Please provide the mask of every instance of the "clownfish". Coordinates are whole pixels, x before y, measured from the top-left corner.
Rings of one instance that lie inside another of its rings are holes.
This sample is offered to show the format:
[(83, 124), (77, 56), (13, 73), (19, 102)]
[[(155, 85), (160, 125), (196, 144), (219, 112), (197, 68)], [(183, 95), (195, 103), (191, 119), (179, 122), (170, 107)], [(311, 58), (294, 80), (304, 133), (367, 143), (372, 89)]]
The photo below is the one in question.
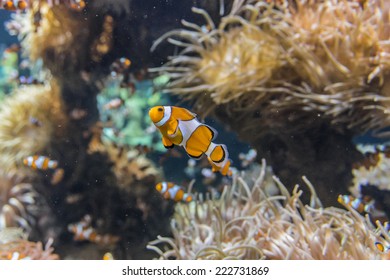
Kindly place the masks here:
[(212, 142), (216, 137), (217, 133), (214, 129), (207, 125), (199, 122), (195, 114), (184, 108), (172, 106), (155, 106), (149, 110), (149, 114), (150, 118), (154, 124), (160, 131), (162, 135), (162, 142), (165, 148), (173, 148), (175, 145), (182, 146), (191, 158), (198, 159), (205, 153), (212, 167), (213, 172), (221, 172), (222, 175), (227, 175), (231, 176), (232, 172), (229, 168), (231, 163), (226, 145), (222, 144), (216, 144)]
[(76, 11), (82, 11), (86, 6), (86, 2), (82, 0), (75, 0), (70, 3), (70, 8)]
[(68, 231), (74, 235), (73, 239), (76, 241), (89, 241), (101, 245), (110, 245), (114, 244), (119, 241), (119, 237), (110, 234), (106, 234), (102, 235), (97, 233), (95, 229), (91, 227), (91, 223), (92, 219), (90, 215), (85, 215), (82, 220), (76, 223), (68, 225)]
[(382, 243), (378, 241), (377, 241), (373, 244), (375, 244), (375, 246), (380, 252), (385, 253), (389, 252), (390, 247), (388, 246), (386, 246)]
[(339, 195), (338, 200), (339, 203), (345, 206), (350, 206), (361, 214), (367, 213), (370, 214), (373, 218), (378, 219), (382, 217), (386, 217), (386, 215), (383, 211), (376, 208), (375, 204), (375, 200), (367, 198), (368, 197), (360, 198), (355, 198), (354, 196), (350, 195)]
[(182, 201), (185, 202), (191, 202), (193, 199), (192, 195), (184, 192), (183, 188), (171, 182), (161, 182), (156, 185), (156, 190), (160, 192), (163, 196), (166, 199), (170, 199), (175, 201), (176, 202)]
[(14, 11), (18, 9), (23, 10), (27, 8), (28, 6), (28, 5), (27, 1), (21, 0), (7, 0), (9, 1), (5, 1), (4, 5), (3, 3), (3, 8), (6, 10)]
[(117, 109), (124, 104), (124, 100), (118, 97), (119, 98), (115, 98), (111, 100), (102, 107), (106, 110), (108, 110)]
[(45, 170), (49, 169), (53, 169), (57, 168), (58, 164), (58, 162), (49, 158), (45, 156), (37, 155), (33, 155), (35, 156), (29, 156), (23, 159), (23, 164), (32, 168), (36, 170), (36, 169)]
[(257, 151), (255, 149), (251, 149), (245, 154), (246, 153), (241, 153), (239, 154), (239, 158), (241, 161), (241, 166), (245, 168), (246, 167), (250, 165), (250, 164), (256, 160), (257, 155)]
[(360, 198), (356, 198), (351, 195), (339, 195), (338, 200), (339, 203), (345, 206), (346, 205), (350, 206), (351, 207), (360, 213), (366, 212), (368, 213), (372, 210), (373, 206), (372, 203), (367, 203), (361, 199)]
[(115, 260), (112, 254), (113, 253), (107, 252), (103, 255), (103, 258), (101, 259), (106, 260)]

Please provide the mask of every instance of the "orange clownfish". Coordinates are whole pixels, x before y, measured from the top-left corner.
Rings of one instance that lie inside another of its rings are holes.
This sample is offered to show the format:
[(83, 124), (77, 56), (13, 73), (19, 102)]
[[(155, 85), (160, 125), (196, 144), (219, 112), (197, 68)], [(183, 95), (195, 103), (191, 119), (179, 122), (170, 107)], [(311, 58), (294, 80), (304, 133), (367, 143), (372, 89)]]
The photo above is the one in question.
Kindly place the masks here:
[(73, 240), (78, 241), (89, 241), (101, 245), (110, 245), (114, 244), (119, 241), (119, 237), (110, 234), (106, 234), (102, 235), (97, 233), (95, 229), (90, 225), (92, 220), (91, 216), (85, 215), (82, 220), (76, 223), (68, 225), (68, 231), (74, 234)]
[(206, 154), (214, 172), (220, 171), (222, 175), (227, 175), (231, 176), (232, 172), (229, 168), (231, 163), (227, 148), (224, 144), (216, 144), (212, 142), (216, 137), (217, 133), (214, 129), (207, 125), (199, 122), (195, 114), (184, 108), (172, 106), (155, 106), (149, 110), (149, 115), (154, 124), (161, 131), (163, 145), (167, 148), (171, 148), (175, 145), (182, 146), (190, 157), (198, 159), (204, 154)]
[(156, 185), (156, 190), (160, 192), (166, 200), (167, 199), (171, 199), (177, 202), (182, 201), (187, 202), (191, 202), (193, 199), (191, 195), (187, 193), (185, 193), (183, 189), (179, 186), (171, 182), (161, 182)]
[(351, 207), (357, 211), (361, 214), (368, 213), (373, 217), (376, 219), (383, 217), (386, 217), (386, 213), (381, 210), (380, 210), (375, 207), (375, 200), (372, 199), (368, 197), (358, 198), (353, 197), (355, 196), (349, 195), (339, 195), (338, 200), (339, 203), (345, 206), (347, 206)]
[(4, 5), (3, 3), (3, 8), (6, 10), (14, 11), (18, 9), (23, 10), (27, 8), (28, 6), (28, 5), (27, 1), (21, 0), (7, 0), (9, 1), (5, 1)]
[(374, 243), (376, 248), (381, 252), (384, 253), (388, 253), (390, 248), (389, 246), (386, 246), (382, 243), (378, 241), (377, 241)]
[(24, 165), (28, 166), (34, 169), (38, 169), (42, 170), (53, 169), (57, 168), (58, 164), (58, 162), (47, 157), (39, 155), (35, 155), (33, 156), (29, 156), (24, 159), (23, 160)]
[(351, 207), (360, 213), (367, 212), (368, 214), (371, 210), (373, 206), (372, 204), (368, 204), (361, 199), (360, 198), (356, 198), (351, 195), (339, 195), (338, 200), (339, 203), (343, 205), (347, 205)]

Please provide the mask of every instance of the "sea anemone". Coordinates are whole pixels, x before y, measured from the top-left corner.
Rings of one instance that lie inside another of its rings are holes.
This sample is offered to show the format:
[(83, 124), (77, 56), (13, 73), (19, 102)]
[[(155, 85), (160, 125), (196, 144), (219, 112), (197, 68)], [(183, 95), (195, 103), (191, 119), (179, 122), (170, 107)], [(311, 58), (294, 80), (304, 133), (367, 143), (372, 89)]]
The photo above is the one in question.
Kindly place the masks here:
[(0, 179), (0, 230), (10, 227), (19, 227), (24, 229), (28, 233), (30, 233), (33, 226), (35, 226), (37, 217), (42, 213), (42, 209), (40, 206), (42, 200), (41, 196), (37, 193), (32, 184), (28, 182), (28, 178), (22, 177), (16, 173), (8, 173), (6, 174), (2, 172)]
[[(272, 1), (251, 0), (241, 1), (235, 0), (229, 14), (222, 18), (217, 27), (206, 11), (194, 7), (193, 12), (203, 15), (205, 22), (201, 27), (196, 24), (182, 21), (185, 28), (169, 32), (155, 42), (154, 48), (167, 38), (169, 42), (182, 48), (181, 52), (171, 57), (165, 65), (152, 71), (167, 73), (172, 78), (168, 90), (191, 99), (205, 116), (217, 107), (216, 114), (221, 117), (228, 118), (229, 122), (240, 131), (251, 131), (255, 128), (279, 129), (285, 132), (316, 126), (319, 122), (328, 123), (342, 131), (364, 132), (368, 130), (378, 130), (390, 124), (388, 108), (389, 102), (389, 88), (388, 75), (390, 68), (389, 25), (389, 6), (382, 1), (372, 0), (362, 6), (356, 1), (329, 0), (325, 1), (276, 1), (283, 4), (276, 4)], [(266, 130), (258, 129), (250, 138), (257, 138)]]
[[(21, 27), (19, 31), (19, 37), (25, 50), (29, 53), (30, 58), (34, 61), (38, 59), (42, 59), (46, 67), (50, 70), (53, 75), (64, 77), (68, 74), (72, 74), (78, 70), (84, 70), (90, 59), (99, 62), (103, 56), (111, 50), (112, 44), (113, 18), (108, 15), (103, 17), (103, 21), (100, 27), (94, 26), (90, 26), (90, 21), (86, 21), (86, 15), (79, 10), (69, 5), (64, 4), (50, 5), (45, 1), (33, 1), (32, 6), (24, 16), (18, 16), (18, 20), (23, 19)], [(89, 36), (95, 31), (96, 37)], [(86, 48), (87, 44), (92, 47)], [(100, 29), (100, 32), (94, 28)]]
[(41, 85), (37, 86), (25, 86), (21, 87), (11, 96), (4, 100), (0, 108), (0, 117), (2, 121), (0, 123), (0, 168), (7, 171), (20, 167), (25, 157), (42, 153), (47, 149), (53, 136), (63, 128), (63, 118), (60, 98), (58, 88), (54, 83), (50, 86)]
[(25, 234), (18, 228), (6, 228), (0, 230), (0, 260), (55, 260), (60, 258), (57, 254), (53, 254), (53, 249), (51, 246), (54, 240), (50, 239), (43, 248), (42, 242), (31, 242), (26, 240)]
[[(306, 178), (304, 179), (312, 195), (310, 205), (304, 205), (299, 198), (303, 191), (296, 186), (291, 195), (277, 177), (273, 178), (280, 191), (280, 195), (269, 195), (265, 192), (266, 182), (265, 162), (263, 161), (262, 169), (251, 189), (241, 177), (235, 177), (232, 186), (226, 186), (219, 199), (200, 199), (189, 204), (178, 204), (171, 224), (173, 235), (173, 239), (159, 236), (157, 240), (150, 242), (148, 248), (154, 250), (159, 253), (161, 258), (192, 259), (363, 259), (380, 259), (385, 257), (375, 246), (375, 242), (383, 239), (370, 222), (351, 209), (348, 211), (332, 207), (323, 208), (315, 193), (314, 188)], [(165, 244), (165, 249), (161, 249), (155, 245)]]

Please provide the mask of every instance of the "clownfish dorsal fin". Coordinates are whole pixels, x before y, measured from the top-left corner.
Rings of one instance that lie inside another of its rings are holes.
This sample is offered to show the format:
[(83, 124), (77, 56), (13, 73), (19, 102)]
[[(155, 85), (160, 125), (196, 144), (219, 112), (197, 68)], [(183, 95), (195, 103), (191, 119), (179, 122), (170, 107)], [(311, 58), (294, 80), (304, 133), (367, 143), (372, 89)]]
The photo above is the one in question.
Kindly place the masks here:
[(176, 119), (185, 121), (195, 119), (197, 115), (184, 108), (177, 107), (173, 106), (171, 106), (172, 110), (172, 117), (173, 115)]

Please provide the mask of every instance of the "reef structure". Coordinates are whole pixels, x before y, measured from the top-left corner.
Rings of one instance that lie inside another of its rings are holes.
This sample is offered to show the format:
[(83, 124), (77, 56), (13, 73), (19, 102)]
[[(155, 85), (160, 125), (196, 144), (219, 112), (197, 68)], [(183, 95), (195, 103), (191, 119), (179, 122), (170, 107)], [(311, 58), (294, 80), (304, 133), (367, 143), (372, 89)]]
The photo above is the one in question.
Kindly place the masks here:
[(389, 5), (382, 1), (341, 1), (337, 0), (317, 1), (279, 1), (239, 0), (233, 2), (230, 12), (223, 16), (218, 24), (213, 21), (206, 10), (194, 8), (194, 12), (204, 18), (203, 25), (182, 21), (183, 28), (168, 32), (154, 43), (153, 50), (165, 40), (182, 50), (170, 57), (164, 66), (151, 70), (170, 75), (171, 81), (167, 90), (194, 102), (194, 109), (203, 116), (212, 115), (221, 120), (258, 151), (260, 155), (268, 159), (278, 176), (291, 185), (299, 181), (297, 174), (306, 174), (318, 187), (319, 195), (328, 203), (324, 189), (331, 185), (345, 192), (351, 178), (350, 172), (353, 162), (361, 157), (351, 142), (352, 136), (370, 131), (378, 133), (390, 124), (389, 111), (389, 71), (390, 67), (389, 28)]
[[(302, 192), (297, 185), (291, 194), (277, 177), (273, 176), (273, 181), (268, 179), (273, 175), (266, 172), (264, 160), (261, 169), (254, 181), (253, 186), (249, 187), (246, 181), (242, 177), (236, 176), (231, 186), (226, 186), (220, 198), (216, 199), (209, 198), (196, 200), (188, 204), (177, 204), (171, 224), (173, 238), (159, 236), (156, 240), (149, 243), (148, 248), (157, 252), (161, 259), (277, 259), (285, 260), (296, 259), (314, 260), (327, 259), (386, 259), (388, 255), (379, 251), (375, 245), (377, 241), (387, 245), (389, 241), (389, 233), (380, 225), (377, 230), (370, 222), (350, 207), (348, 211), (333, 207), (323, 208), (311, 184), (305, 177), (304, 180), (311, 193), (311, 200), (310, 205), (304, 205), (300, 199)], [(276, 186), (279, 190), (279, 194), (272, 194), (266, 191), (270, 184)]]

